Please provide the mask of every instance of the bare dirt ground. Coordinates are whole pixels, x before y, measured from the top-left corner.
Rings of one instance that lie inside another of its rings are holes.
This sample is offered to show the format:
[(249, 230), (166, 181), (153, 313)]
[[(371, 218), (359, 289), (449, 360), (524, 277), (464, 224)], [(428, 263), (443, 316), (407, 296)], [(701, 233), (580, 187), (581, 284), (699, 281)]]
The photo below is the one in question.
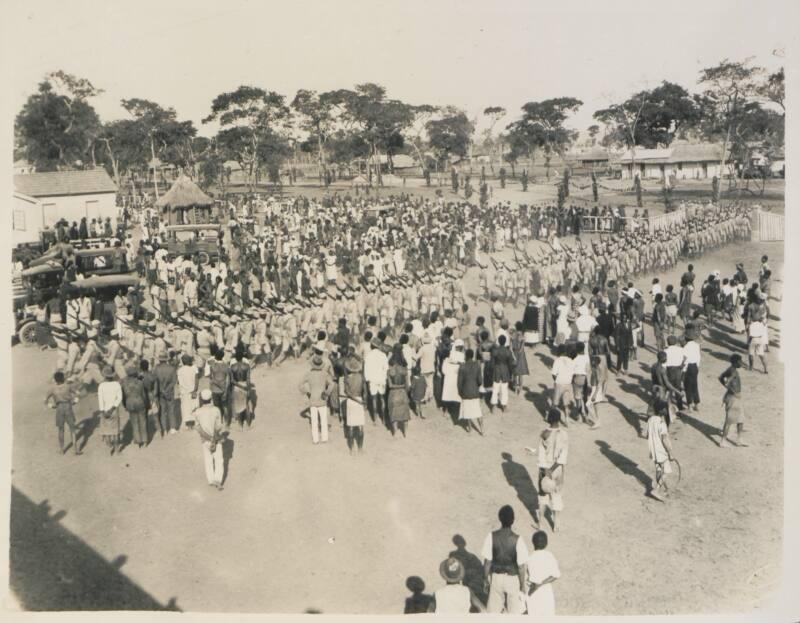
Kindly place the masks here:
[[(224, 450), (228, 459), (226, 489), (221, 493), (206, 485), (198, 435), (188, 432), (155, 440), (144, 450), (128, 446), (120, 456), (109, 457), (89, 418), (96, 407), (96, 395), (85, 397), (76, 409), (89, 438), (82, 457), (58, 454), (53, 412), (42, 405), (56, 355), (16, 346), (13, 350), (13, 454), (11, 538), (11, 586), (23, 609), (129, 608), (222, 612), (402, 613), (407, 596), (406, 578), (420, 576), (428, 593), (439, 586), (438, 563), (454, 550), (468, 565), (467, 583), (480, 584), (479, 549), (502, 504), (510, 503), (516, 511), (516, 529), (529, 543), (536, 463), (522, 449), (538, 440), (551, 358), (547, 347), (529, 348), (526, 392), (511, 398), (510, 410), (485, 417), (486, 437), (466, 433), (431, 406), (424, 421), (412, 420), (408, 439), (392, 438), (384, 428), (367, 425), (364, 456), (349, 456), (340, 424), (333, 422), (329, 444), (313, 447), (298, 385), (306, 362), (289, 362), (277, 370), (259, 370), (255, 375), (260, 401), (254, 430), (233, 433)], [(684, 472), (680, 490), (665, 504), (644, 496), (652, 471), (645, 441), (638, 438), (633, 422), (645, 410), (644, 391), (654, 353), (642, 351), (628, 374), (609, 380), (610, 403), (601, 405), (601, 427), (594, 431), (578, 424), (569, 427), (570, 453), (561, 530), (550, 539), (563, 573), (555, 588), (558, 614), (673, 614), (744, 611), (759, 607), (780, 579), (783, 508), (783, 368), (780, 358), (780, 300), (773, 300), (769, 375), (743, 371), (743, 391), (750, 447), (724, 450), (716, 446), (723, 415), (718, 377), (732, 351), (743, 352), (745, 342), (723, 322), (705, 337), (700, 381), (702, 408), (674, 431), (674, 447)], [(767, 253), (777, 277), (772, 296), (782, 296), (783, 248), (779, 242), (730, 246), (694, 262), (699, 279), (716, 268), (729, 275), (739, 259), (753, 278), (761, 255)], [(677, 283), (684, 264), (662, 276), (662, 283)], [(649, 290), (650, 276), (637, 281), (640, 289)], [(476, 274), (470, 274), (468, 288), (476, 291)], [(652, 329), (646, 328), (646, 342), (653, 344)], [(510, 314), (513, 321), (522, 317), (519, 307)]]
[[(490, 202), (508, 201), (514, 204), (542, 205), (549, 202), (554, 203), (557, 196), (557, 184), (560, 178), (553, 177), (549, 183), (542, 177), (523, 191), (519, 180), (509, 178), (505, 188), (501, 188), (498, 179), (491, 179), (487, 182), (491, 190)], [(784, 180), (778, 178), (767, 181), (763, 195), (753, 181), (743, 180), (738, 189), (729, 189), (727, 180), (722, 183), (721, 200), (723, 204), (739, 201), (758, 205), (777, 213), (784, 214), (785, 192)], [(446, 201), (464, 200), (463, 188), (453, 194), (448, 178), (443, 179), (442, 185), (434, 178), (430, 187), (425, 186), (423, 178), (408, 178), (405, 185), (373, 189), (370, 196), (386, 197), (403, 193), (435, 199), (437, 190), (441, 190), (443, 196)], [(622, 192), (622, 188), (629, 186), (627, 181), (599, 178), (599, 206), (625, 206), (632, 210), (636, 208), (636, 198), (634, 191)], [(711, 180), (679, 180), (672, 192), (672, 202), (677, 206), (681, 201), (707, 203), (711, 192)], [(289, 196), (300, 195), (318, 198), (326, 195), (355, 193), (349, 182), (342, 180), (327, 188), (314, 185), (283, 186), (282, 191)], [(665, 210), (662, 193), (662, 183), (654, 180), (645, 180), (642, 193), (643, 208), (647, 208), (650, 215), (662, 214)], [(573, 178), (573, 182), (581, 188), (571, 187), (570, 197), (566, 199), (566, 205), (572, 204), (590, 208), (594, 205), (590, 179), (584, 176)], [(472, 185), (476, 189), (470, 200), (476, 202), (479, 196), (478, 189), (481, 172), (477, 171), (472, 177)], [(228, 189), (237, 192), (246, 192), (245, 186)]]

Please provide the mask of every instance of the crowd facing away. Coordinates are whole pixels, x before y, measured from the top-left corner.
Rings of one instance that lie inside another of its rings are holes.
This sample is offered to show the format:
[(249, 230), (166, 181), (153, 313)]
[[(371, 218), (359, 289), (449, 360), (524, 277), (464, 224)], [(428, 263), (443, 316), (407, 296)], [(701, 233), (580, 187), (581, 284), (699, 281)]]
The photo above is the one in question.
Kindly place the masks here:
[[(218, 256), (178, 255), (167, 250), (163, 217), (152, 206), (140, 206), (118, 247), (137, 274), (140, 284), (110, 297), (84, 291), (73, 299), (65, 288), (38, 308), (37, 339), (42, 349), (56, 348), (54, 383), (45, 400), (55, 411), (60, 451), (65, 453), (65, 430), (71, 432), (73, 452), (81, 454), (81, 441), (72, 406), (82, 400), (96, 400), (101, 434), (110, 454), (118, 454), (129, 437), (138, 448), (184, 429), (199, 433), (208, 484), (222, 491), (225, 478), (221, 448), (224, 436), (252, 427), (260, 407), (253, 373), (297, 360), (306, 368), (297, 390), (305, 398), (312, 444), (326, 444), (333, 423), (343, 426), (350, 454), (363, 454), (367, 429), (406, 438), (428, 418), (446, 416), (466, 431), (484, 435), (489, 411), (503, 411), (529, 384), (531, 349), (550, 349), (553, 359), (543, 432), (535, 449), (539, 503), (532, 552), (513, 530), (512, 508), (499, 509), (500, 528), (488, 535), (482, 551), (487, 582), (482, 598), (464, 584), (464, 564), (451, 556), (439, 570), (446, 583), (428, 604), (410, 598), (410, 611), (466, 612), (472, 609), (541, 615), (556, 611), (552, 586), (561, 573), (548, 548), (548, 528), (557, 532), (562, 511), (570, 427), (601, 428), (598, 406), (606, 401), (609, 376), (625, 374), (644, 348), (657, 353), (647, 391), (650, 398), (638, 427), (653, 460), (654, 477), (648, 495), (667, 501), (674, 456), (669, 432), (689, 409), (700, 410), (698, 379), (703, 335), (710, 324), (747, 336), (749, 370), (758, 362), (766, 374), (771, 269), (765, 256), (756, 279), (749, 279), (742, 264), (707, 275), (696, 275), (690, 263), (678, 283), (662, 283), (656, 275), (717, 248), (751, 239), (748, 206), (700, 206), (661, 230), (620, 219), (594, 237), (583, 231), (582, 215), (574, 207), (486, 205), (398, 196), (382, 199), (337, 196), (324, 199), (254, 200), (226, 207)], [(726, 415), (719, 446), (743, 446), (742, 357), (734, 352), (722, 378)], [(82, 280), (68, 235), (55, 243), (70, 280)], [(477, 277), (478, 291), (467, 291), (468, 275)], [(485, 302), (488, 314), (475, 312)]]

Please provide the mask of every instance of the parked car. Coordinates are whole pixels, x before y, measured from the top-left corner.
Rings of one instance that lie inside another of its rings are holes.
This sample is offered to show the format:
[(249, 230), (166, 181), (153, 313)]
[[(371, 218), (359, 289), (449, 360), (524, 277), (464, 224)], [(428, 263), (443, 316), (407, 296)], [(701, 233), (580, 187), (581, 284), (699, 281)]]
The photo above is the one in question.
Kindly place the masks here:
[(200, 263), (204, 264), (218, 259), (220, 252), (219, 238), (222, 225), (211, 223), (205, 224), (183, 225), (166, 226), (167, 246), (168, 252), (174, 255), (199, 255)]

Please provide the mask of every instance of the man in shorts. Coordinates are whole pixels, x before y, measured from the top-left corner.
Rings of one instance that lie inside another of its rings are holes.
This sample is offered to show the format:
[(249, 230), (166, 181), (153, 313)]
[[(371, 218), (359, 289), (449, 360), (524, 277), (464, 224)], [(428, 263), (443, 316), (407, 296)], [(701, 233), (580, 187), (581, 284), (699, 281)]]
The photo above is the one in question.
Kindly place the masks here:
[(559, 345), (556, 351), (557, 357), (553, 364), (551, 371), (554, 381), (554, 389), (552, 407), (563, 409), (564, 416), (563, 421), (565, 425), (568, 425), (569, 413), (570, 408), (574, 401), (572, 390), (572, 384), (574, 373), (574, 367), (573, 360), (566, 353), (565, 345)]
[(73, 409), (73, 404), (78, 403), (78, 396), (71, 386), (65, 383), (65, 375), (63, 371), (59, 370), (54, 373), (55, 386), (49, 393), (46, 398), (45, 402), (55, 409), (55, 420), (58, 433), (60, 452), (63, 456), (65, 450), (64, 441), (64, 426), (67, 425), (70, 431), (73, 449), (76, 455), (82, 454), (78, 447), (77, 435), (77, 431)]
[(751, 372), (753, 369), (754, 357), (757, 355), (762, 364), (765, 375), (768, 373), (765, 355), (765, 346), (766, 326), (762, 320), (759, 319), (751, 321), (748, 328), (748, 368)]
[(730, 367), (719, 377), (719, 381), (726, 389), (722, 402), (725, 409), (725, 420), (721, 434), (720, 447), (725, 448), (733, 447), (727, 439), (731, 426), (736, 425), (737, 437), (736, 445), (740, 447), (748, 447), (742, 438), (742, 433), (744, 429), (744, 413), (741, 403), (741, 379), (738, 371), (742, 364), (742, 357), (738, 354), (733, 354), (730, 359)]

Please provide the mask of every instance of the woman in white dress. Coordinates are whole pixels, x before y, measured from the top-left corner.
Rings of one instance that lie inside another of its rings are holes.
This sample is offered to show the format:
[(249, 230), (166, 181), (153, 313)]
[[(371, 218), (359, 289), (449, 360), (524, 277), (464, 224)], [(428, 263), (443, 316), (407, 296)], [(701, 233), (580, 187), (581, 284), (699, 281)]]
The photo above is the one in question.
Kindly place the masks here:
[(443, 383), (442, 390), (442, 403), (460, 403), (461, 400), (458, 389), (458, 372), (461, 365), (465, 361), (463, 340), (458, 339), (454, 341), (452, 350), (442, 364)]
[(563, 295), (559, 297), (558, 314), (556, 324), (556, 335), (555, 344), (558, 345), (564, 344), (571, 334), (571, 328), (569, 320), (569, 315), (570, 307), (565, 297)]

